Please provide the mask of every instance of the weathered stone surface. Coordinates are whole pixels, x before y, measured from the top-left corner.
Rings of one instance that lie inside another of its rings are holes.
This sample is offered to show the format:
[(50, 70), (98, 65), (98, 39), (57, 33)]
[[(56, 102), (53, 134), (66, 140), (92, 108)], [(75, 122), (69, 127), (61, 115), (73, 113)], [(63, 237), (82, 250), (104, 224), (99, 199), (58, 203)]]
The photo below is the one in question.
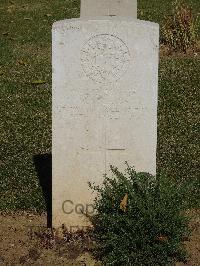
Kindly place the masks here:
[(137, 18), (137, 0), (81, 0), (81, 17), (102, 16), (122, 16), (127, 17), (129, 16), (133, 18)]
[(53, 152), (53, 225), (58, 226), (64, 223), (68, 226), (85, 226), (89, 225), (88, 218), (81, 214), (80, 209), (84, 207), (84, 211), (91, 212), (91, 205), (93, 196), (89, 190), (87, 182), (101, 183), (103, 174), (109, 171), (109, 164), (117, 166), (123, 170), (125, 161), (135, 166), (136, 170), (156, 174), (157, 114), (158, 63), (159, 29), (158, 24), (131, 19), (105, 17), (100, 19), (91, 18), (66, 20), (57, 22), (53, 25)]

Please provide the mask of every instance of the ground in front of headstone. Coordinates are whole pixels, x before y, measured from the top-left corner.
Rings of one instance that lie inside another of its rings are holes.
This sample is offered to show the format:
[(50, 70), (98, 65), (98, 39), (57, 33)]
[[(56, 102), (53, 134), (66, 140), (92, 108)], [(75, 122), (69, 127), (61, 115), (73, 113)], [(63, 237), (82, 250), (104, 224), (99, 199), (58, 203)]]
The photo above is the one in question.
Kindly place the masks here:
[[(40, 214), (26, 212), (8, 213), (4, 212), (0, 214), (0, 265), (69, 265), (90, 265), (88, 266), (97, 265), (101, 265), (100, 263), (95, 261), (89, 251), (92, 248), (93, 240), (89, 238), (88, 234), (84, 235), (80, 233), (74, 235), (60, 233), (52, 234), (52, 231), (46, 228), (46, 214)], [(190, 239), (186, 239), (185, 244), (188, 251), (191, 257), (185, 265), (191, 266), (200, 265), (200, 251), (199, 247), (200, 239), (200, 210), (193, 210), (187, 213), (192, 217), (191, 225), (193, 232)], [(177, 263), (177, 266), (181, 266), (184, 264)], [(62, 234), (64, 238), (62, 240)]]
[(92, 247), (92, 241), (87, 234), (83, 235), (79, 233), (71, 235), (69, 234), (54, 233), (46, 227), (46, 214), (26, 213), (28, 212), (8, 213), (0, 213), (0, 265), (73, 265), (79, 265), (83, 266), (88, 265), (102, 265), (94, 260), (88, 250)]

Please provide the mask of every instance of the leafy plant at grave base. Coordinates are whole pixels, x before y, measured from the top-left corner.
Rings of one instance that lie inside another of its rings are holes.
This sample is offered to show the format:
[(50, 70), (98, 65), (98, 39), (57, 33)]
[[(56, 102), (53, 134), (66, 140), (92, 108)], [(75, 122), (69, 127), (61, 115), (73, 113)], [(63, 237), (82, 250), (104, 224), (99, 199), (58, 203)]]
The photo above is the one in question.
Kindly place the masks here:
[(97, 186), (89, 184), (92, 189), (97, 192), (97, 196), (94, 205), (96, 213), (91, 219), (94, 227), (93, 232), (96, 242), (95, 255), (106, 265), (153, 265), (170, 265), (177, 261), (185, 261), (187, 256), (182, 243), (183, 239), (189, 236), (190, 231), (188, 227), (189, 219), (184, 215), (184, 211), (187, 204), (185, 197), (185, 184), (176, 184), (170, 179), (164, 176), (156, 178), (148, 173), (138, 173), (126, 163), (127, 167), (125, 174), (121, 173), (117, 168), (111, 166), (112, 177), (106, 175), (102, 186)]
[(161, 42), (166, 45), (177, 51), (181, 51), (186, 53), (188, 49), (193, 49), (194, 51), (197, 46), (198, 37), (199, 21), (199, 16), (194, 16), (191, 8), (185, 4), (181, 3), (183, 2), (179, 0), (175, 1), (173, 9), (172, 15), (167, 17), (164, 25), (161, 30)]

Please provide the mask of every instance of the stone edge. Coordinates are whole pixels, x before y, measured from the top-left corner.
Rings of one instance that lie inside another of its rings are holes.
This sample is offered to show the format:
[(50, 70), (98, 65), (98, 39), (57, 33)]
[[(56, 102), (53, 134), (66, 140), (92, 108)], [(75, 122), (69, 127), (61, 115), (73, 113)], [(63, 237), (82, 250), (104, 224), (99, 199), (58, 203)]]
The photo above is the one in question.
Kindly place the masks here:
[(70, 23), (75, 23), (82, 22), (86, 23), (92, 21), (101, 21), (118, 22), (132, 22), (136, 24), (142, 24), (151, 27), (160, 29), (159, 28), (159, 24), (154, 22), (142, 20), (131, 18), (133, 17), (112, 17), (103, 16), (99, 17), (86, 17), (78, 18), (66, 19), (54, 22), (52, 26), (52, 31), (63, 27), (63, 25)]

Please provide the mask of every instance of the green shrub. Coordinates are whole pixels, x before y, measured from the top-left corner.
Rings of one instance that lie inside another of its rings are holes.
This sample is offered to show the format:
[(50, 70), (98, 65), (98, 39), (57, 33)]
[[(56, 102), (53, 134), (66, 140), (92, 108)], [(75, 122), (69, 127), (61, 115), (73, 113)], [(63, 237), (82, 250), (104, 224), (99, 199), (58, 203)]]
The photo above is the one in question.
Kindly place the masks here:
[(183, 1), (176, 1), (174, 5), (173, 11), (171, 16), (167, 17), (164, 25), (161, 30), (161, 42), (167, 45), (171, 48), (177, 51), (181, 51), (186, 53), (188, 49), (192, 49), (194, 50), (196, 45), (197, 45), (199, 22), (199, 18), (198, 16), (195, 18), (190, 7), (189, 7), (181, 2)]
[(186, 255), (182, 243), (183, 238), (188, 236), (188, 219), (184, 215), (185, 202), (183, 197), (184, 189), (182, 185), (176, 185), (166, 177), (155, 177), (147, 173), (138, 173), (131, 167), (127, 165), (127, 169), (125, 174), (121, 173), (117, 168), (111, 166), (112, 176), (110, 177), (106, 176), (102, 186), (89, 185), (90, 187), (98, 193), (94, 205), (96, 212), (91, 219), (94, 227), (93, 234), (96, 240), (96, 249), (95, 253), (102, 261), (106, 265), (163, 265), (170, 265), (175, 261), (182, 261), (186, 259)]

